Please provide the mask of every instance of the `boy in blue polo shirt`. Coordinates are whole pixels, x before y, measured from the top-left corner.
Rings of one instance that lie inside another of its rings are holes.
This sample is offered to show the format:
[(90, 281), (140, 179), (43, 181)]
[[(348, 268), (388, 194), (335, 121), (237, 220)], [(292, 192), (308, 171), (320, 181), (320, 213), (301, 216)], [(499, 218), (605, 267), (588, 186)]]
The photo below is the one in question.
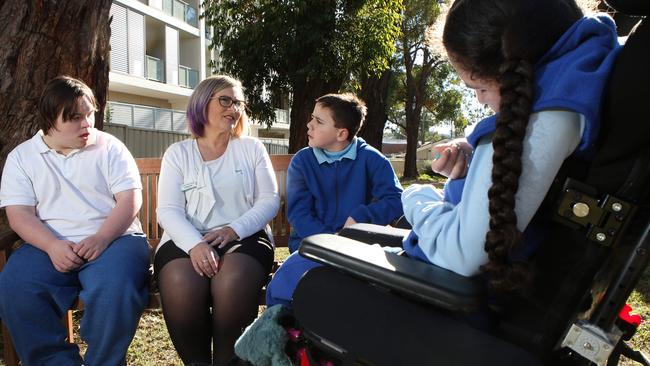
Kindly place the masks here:
[(296, 153), (289, 166), (287, 180), (288, 219), (292, 228), (288, 249), (293, 253), (276, 273), (267, 290), (267, 304), (271, 306), (278, 303), (288, 304), (298, 280), (308, 270), (318, 265), (294, 253), (304, 238), (318, 233), (335, 233), (344, 227), (358, 222), (387, 225), (402, 215), (401, 196), (402, 188), (389, 162), (382, 154), (356, 135), (366, 116), (366, 105), (353, 94), (328, 94), (317, 99), (308, 128), (309, 146)]

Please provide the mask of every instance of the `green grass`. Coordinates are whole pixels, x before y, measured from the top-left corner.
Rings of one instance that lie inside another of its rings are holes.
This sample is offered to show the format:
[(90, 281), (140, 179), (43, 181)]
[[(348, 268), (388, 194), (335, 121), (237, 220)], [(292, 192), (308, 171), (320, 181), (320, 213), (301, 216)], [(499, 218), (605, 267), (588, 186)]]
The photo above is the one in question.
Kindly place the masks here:
[[(144, 312), (135, 336), (127, 354), (127, 364), (142, 366), (179, 366), (183, 364), (178, 357), (169, 338), (161, 310), (153, 310)], [(650, 300), (650, 269), (648, 269), (627, 302), (648, 322), (643, 323), (631, 343), (633, 348), (642, 350), (645, 354), (650, 354), (650, 308), (647, 304)], [(288, 255), (288, 248), (277, 248), (276, 253), (276, 259), (283, 261)], [(83, 315), (83, 312), (75, 312), (74, 321), (76, 334), (78, 335), (79, 318)], [(631, 366), (637, 364), (625, 359), (620, 365)], [(2, 351), (2, 344), (0, 344), (0, 365), (4, 366)], [(79, 343), (82, 352), (85, 352), (85, 344)], [(259, 309), (263, 311), (264, 306)]]
[(434, 175), (430, 175), (425, 173), (421, 173), (416, 179), (403, 179), (405, 178), (400, 179), (401, 185), (405, 188), (413, 184), (432, 184), (438, 188), (442, 188), (446, 180), (446, 178)]
[[(168, 334), (161, 310), (146, 310), (140, 321), (139, 326), (127, 354), (127, 364), (141, 366), (181, 366), (183, 365), (172, 344)], [(288, 248), (276, 248), (275, 260), (284, 261), (288, 255)], [(74, 313), (74, 320), (75, 334), (78, 338), (79, 332), (79, 320), (83, 315), (83, 311), (78, 311)], [(0, 366), (5, 366), (3, 352), (3, 345), (0, 341)], [(85, 343), (77, 339), (78, 344), (82, 353), (87, 349)], [(260, 305), (260, 313), (265, 308)], [(0, 340), (3, 331), (0, 328)]]
[[(629, 342), (633, 349), (641, 350), (646, 356), (650, 354), (650, 308), (649, 304), (650, 300), (650, 267), (648, 267), (634, 290), (626, 302), (633, 308), (635, 313), (639, 314), (644, 320), (631, 341)], [(638, 365), (637, 363), (627, 360), (624, 361), (621, 365)]]

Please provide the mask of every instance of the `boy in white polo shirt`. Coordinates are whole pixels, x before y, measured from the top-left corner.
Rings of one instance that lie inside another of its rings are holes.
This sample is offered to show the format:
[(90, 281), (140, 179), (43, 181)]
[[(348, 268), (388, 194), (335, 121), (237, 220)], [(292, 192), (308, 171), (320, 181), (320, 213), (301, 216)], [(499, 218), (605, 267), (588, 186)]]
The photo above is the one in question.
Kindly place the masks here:
[[(147, 243), (136, 215), (141, 205), (141, 184), (135, 161), (124, 145), (113, 136), (94, 129), (94, 117), (97, 107), (93, 93), (82, 81), (63, 76), (50, 80), (40, 98), (41, 129), (34, 137), (15, 148), (7, 157), (0, 184), (0, 207), (5, 207), (10, 226), (27, 242), (14, 252), (0, 275), (0, 318), (7, 325), (23, 365), (124, 365), (126, 352), (148, 299), (148, 275), (149, 253)], [(66, 333), (60, 319), (78, 295), (85, 303), (85, 311), (81, 324), (81, 336), (89, 345), (83, 361), (76, 345), (65, 342)]]

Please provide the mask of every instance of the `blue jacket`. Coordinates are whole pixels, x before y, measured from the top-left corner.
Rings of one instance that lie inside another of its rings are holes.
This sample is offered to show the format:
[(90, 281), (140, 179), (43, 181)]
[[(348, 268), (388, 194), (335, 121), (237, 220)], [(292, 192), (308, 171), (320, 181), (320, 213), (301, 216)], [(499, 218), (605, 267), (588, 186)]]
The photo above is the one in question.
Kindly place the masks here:
[(356, 159), (352, 160), (347, 158), (331, 163), (326, 162), (319, 164), (312, 148), (307, 147), (296, 153), (289, 166), (287, 180), (288, 219), (292, 229), (289, 241), (290, 252), (296, 251), (304, 237), (320, 233), (335, 233), (341, 229), (349, 216), (357, 222), (385, 225), (400, 217), (403, 213), (400, 199), (402, 188), (388, 160), (378, 151), (361, 139), (356, 138)]
[[(592, 156), (600, 126), (600, 102), (615, 59), (621, 49), (616, 34), (616, 25), (610, 17), (602, 14), (597, 14), (592, 16), (584, 17), (567, 30), (547, 53), (535, 64), (535, 94), (532, 112), (550, 109), (566, 109), (582, 114), (586, 121), (585, 128), (581, 142), (575, 152), (577, 156), (587, 159)], [(496, 114), (477, 123), (472, 131), (467, 137), (468, 142), (475, 148), (481, 138), (494, 132), (496, 127)], [(465, 179), (449, 180), (445, 187), (445, 197), (449, 202), (459, 203)]]
[[(535, 99), (533, 103), (533, 112), (554, 109), (566, 109), (584, 115), (585, 123), (581, 141), (574, 154), (587, 159), (592, 153), (599, 129), (600, 100), (614, 61), (620, 49), (616, 35), (614, 22), (607, 15), (597, 15), (584, 18), (574, 23), (535, 66)], [(489, 139), (495, 128), (495, 115), (480, 121), (467, 139), (474, 148), (483, 139)], [(445, 187), (444, 202), (453, 207), (462, 200), (465, 179), (448, 180)], [(408, 255), (430, 263), (427, 252), (431, 252), (431, 248), (425, 251), (420, 247), (429, 243), (418, 243), (417, 234), (413, 230), (403, 244)], [(539, 233), (533, 234), (527, 229), (525, 233), (525, 253), (517, 253), (517, 257), (527, 257), (540, 241)], [(472, 273), (475, 269), (467, 268), (463, 272)], [(460, 229), (450, 226), (447, 230), (452, 231)], [(529, 229), (535, 229), (533, 225), (529, 225)], [(450, 262), (455, 261), (451, 258), (446, 258)], [(473, 228), (462, 228), (467, 231)]]

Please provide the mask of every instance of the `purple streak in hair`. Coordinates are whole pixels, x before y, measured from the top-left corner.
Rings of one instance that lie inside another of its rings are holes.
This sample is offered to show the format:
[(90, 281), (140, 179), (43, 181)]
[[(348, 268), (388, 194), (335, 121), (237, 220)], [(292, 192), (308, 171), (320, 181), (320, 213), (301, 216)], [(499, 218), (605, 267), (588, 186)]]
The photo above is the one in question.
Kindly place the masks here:
[(215, 87), (214, 79), (206, 79), (199, 84), (191, 95), (188, 103), (187, 112), (188, 125), (191, 133), (197, 137), (202, 137), (204, 133), (204, 126), (208, 121), (206, 111)]
[(224, 75), (218, 75), (209, 77), (199, 83), (190, 97), (188, 102), (187, 113), (188, 125), (191, 133), (196, 137), (202, 137), (204, 134), (205, 126), (208, 122), (207, 111), (207, 107), (210, 102), (212, 96), (217, 92), (226, 88), (242, 88), (241, 83), (237, 80), (231, 77)]

